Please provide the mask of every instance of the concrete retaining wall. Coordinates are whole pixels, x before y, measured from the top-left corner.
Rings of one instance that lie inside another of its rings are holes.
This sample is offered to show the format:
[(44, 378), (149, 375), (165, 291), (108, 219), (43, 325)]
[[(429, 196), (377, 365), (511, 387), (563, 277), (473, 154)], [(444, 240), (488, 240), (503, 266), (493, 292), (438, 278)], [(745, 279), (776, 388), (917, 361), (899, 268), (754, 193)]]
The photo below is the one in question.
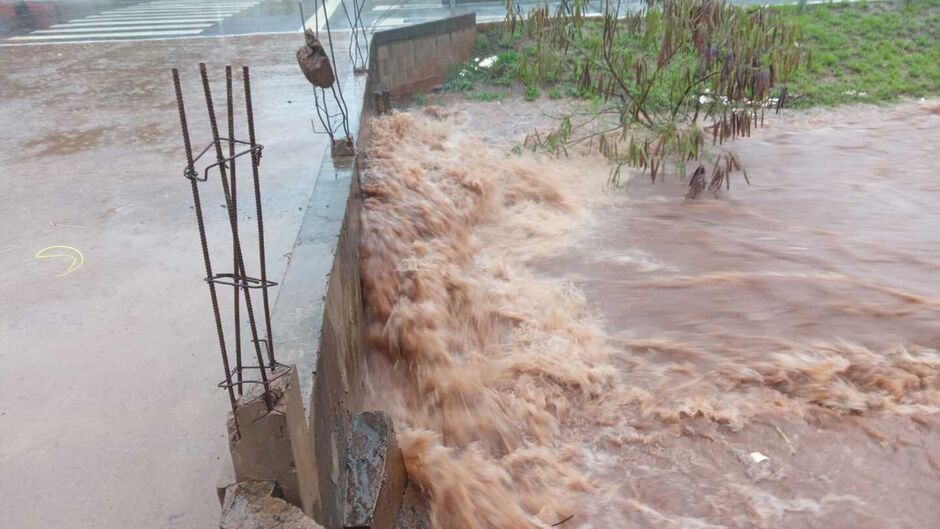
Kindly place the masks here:
[(470, 59), (476, 36), (476, 20), (474, 12), (450, 18), (388, 30), (375, 33), (372, 39), (370, 72), (373, 72), (374, 82), (383, 86), (394, 97), (429, 89), (444, 82), (451, 68)]
[(372, 37), (369, 74), (364, 85), (348, 76), (339, 79), (347, 90), (352, 130), (356, 131), (357, 153), (355, 157), (324, 159), (291, 256), (291, 263), (279, 289), (273, 315), (276, 345), (281, 361), (296, 365), (303, 400), (307, 405), (307, 424), (313, 447), (319, 494), (311, 510), (315, 520), (328, 529), (339, 529), (345, 526), (348, 474), (347, 460), (352, 416), (363, 411), (364, 380), (361, 336), (363, 312), (359, 259), (361, 197), (359, 182), (367, 160), (374, 106), (374, 88), (381, 85), (394, 96), (401, 96), (442, 83), (450, 69), (470, 58), (476, 35), (475, 15), (471, 14), (375, 33)]
[(345, 508), (347, 441), (351, 414), (361, 410), (361, 398), (364, 388), (362, 373), (361, 334), (362, 302), (359, 271), (360, 210), (358, 170), (340, 170), (335, 173), (335, 179), (348, 182), (350, 195), (346, 203), (345, 216), (338, 239), (326, 297), (317, 366), (313, 380), (312, 399), (308, 412), (308, 422), (311, 426), (321, 497), (320, 510), (314, 512), (314, 518), (327, 528), (342, 527)]
[[(291, 264), (281, 286), (274, 314), (275, 336), (285, 361), (297, 365), (313, 450), (319, 495), (310, 514), (327, 529), (338, 529), (344, 526), (347, 475), (346, 460), (351, 416), (362, 410), (364, 387), (361, 344), (362, 299), (359, 274), (360, 208), (359, 175), (354, 158), (327, 158), (321, 166), (291, 258)], [(360, 83), (354, 100), (347, 94), (353, 131), (359, 122), (363, 87)], [(351, 78), (346, 78), (347, 86), (355, 84)]]
[(359, 115), (352, 116), (358, 153), (353, 159), (324, 161), (317, 183), (321, 203), (312, 205), (308, 212), (321, 212), (324, 216), (320, 231), (335, 229), (336, 207), (339, 197), (345, 195), (341, 225), (335, 239), (334, 257), (328, 280), (308, 411), (308, 422), (313, 440), (321, 498), (319, 507), (314, 512), (315, 519), (329, 529), (343, 527), (347, 486), (347, 445), (352, 415), (361, 412), (364, 389), (362, 347), (362, 298), (359, 263), (360, 221), (360, 176), (367, 162), (374, 108), (372, 95), (374, 88), (380, 84), (394, 96), (402, 96), (443, 83), (450, 69), (470, 58), (476, 36), (475, 14), (469, 14), (375, 33), (370, 44), (370, 66)]

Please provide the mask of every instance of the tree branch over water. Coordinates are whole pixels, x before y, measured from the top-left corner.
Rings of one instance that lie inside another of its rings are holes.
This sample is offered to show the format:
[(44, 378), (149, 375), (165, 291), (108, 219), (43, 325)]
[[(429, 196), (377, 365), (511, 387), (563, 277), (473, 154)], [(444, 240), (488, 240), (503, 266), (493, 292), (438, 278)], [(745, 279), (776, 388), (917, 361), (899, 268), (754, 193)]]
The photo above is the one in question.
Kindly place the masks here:
[[(535, 55), (516, 70), (517, 79), (530, 87), (557, 80), (577, 85), (579, 96), (602, 99), (606, 110), (615, 109), (616, 121), (603, 121), (598, 114), (596, 131), (572, 137), (572, 119), (584, 118), (573, 114), (562, 119), (555, 130), (528, 138), (525, 144), (530, 148), (547, 150), (556, 154), (566, 153), (571, 146), (588, 142), (590, 148), (597, 148), (613, 165), (610, 184), (619, 185), (622, 167), (636, 168), (655, 181), (666, 163), (674, 163), (680, 178), (686, 179), (686, 164), (693, 164), (688, 197), (695, 198), (706, 188), (716, 192), (729, 186), (729, 175), (741, 168), (735, 156), (723, 148), (724, 140), (749, 136), (753, 127), (761, 125), (766, 108), (779, 108), (786, 102), (785, 80), (810, 57), (800, 45), (798, 30), (776, 11), (761, 7), (740, 7), (723, 0), (648, 0), (640, 9), (628, 12), (620, 3), (603, 2), (601, 17), (586, 18), (587, 0), (567, 0), (551, 12), (543, 6), (523, 15), (508, 2), (504, 34), (527, 40)], [(706, 146), (706, 136), (711, 135), (711, 145)]]

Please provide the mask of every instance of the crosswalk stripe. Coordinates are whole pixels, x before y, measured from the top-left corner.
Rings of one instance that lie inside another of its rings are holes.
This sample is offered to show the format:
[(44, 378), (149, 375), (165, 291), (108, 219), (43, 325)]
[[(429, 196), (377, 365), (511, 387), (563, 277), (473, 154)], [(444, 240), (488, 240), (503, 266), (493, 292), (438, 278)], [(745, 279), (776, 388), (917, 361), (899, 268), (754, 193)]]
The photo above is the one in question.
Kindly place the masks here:
[(122, 8), (120, 9), (147, 8), (186, 8), (190, 7), (194, 8), (207, 7), (214, 7), (218, 6), (227, 7), (246, 7), (256, 5), (260, 2), (234, 2), (222, 3), (208, 2), (206, 3), (167, 4), (159, 4), (155, 3), (147, 4), (139, 4)]
[(103, 12), (130, 12), (134, 11), (143, 12), (149, 12), (175, 10), (181, 11), (186, 10), (213, 10), (217, 9), (226, 10), (238, 10), (250, 7), (256, 4), (235, 5), (215, 4), (202, 6), (182, 6), (178, 7), (170, 6), (163, 7), (159, 6), (149, 7), (130, 7), (118, 9), (110, 9)]
[(340, 0), (321, 0), (318, 7), (313, 15), (308, 18), (305, 22), (305, 27), (313, 28), (316, 21), (316, 29), (319, 30), (324, 28), (326, 23), (326, 19), (332, 16), (340, 4)]
[(122, 21), (81, 21), (51, 25), (49, 29), (73, 27), (95, 27), (118, 26), (162, 25), (184, 24), (203, 23), (212, 23), (224, 20), (224, 18), (197, 18), (193, 19), (146, 20)]
[(250, 5), (238, 6), (215, 5), (199, 6), (175, 7), (132, 8), (127, 8), (115, 10), (111, 10), (103, 11), (103, 13), (128, 13), (132, 12), (145, 13), (151, 13), (173, 11), (177, 12), (190, 11), (214, 11), (218, 10), (229, 11), (237, 11), (246, 9), (254, 6), (256, 4), (248, 4)]
[(178, 15), (142, 16), (138, 15), (128, 16), (106, 15), (93, 15), (80, 20), (96, 21), (101, 20), (150, 20), (171, 19), (204, 18), (225, 18), (230, 15), (204, 14), (180, 14)]
[(221, 6), (232, 7), (230, 6), (244, 7), (257, 5), (261, 2), (227, 2), (223, 3), (217, 2), (196, 2), (189, 4), (163, 4), (157, 3), (143, 4), (139, 4), (122, 8), (120, 9), (129, 9), (135, 7), (147, 6), (148, 7), (165, 7), (169, 8), (176, 7), (208, 7)]
[(105, 11), (101, 14), (108, 15), (141, 15), (139, 16), (152, 15), (179, 14), (190, 14), (197, 13), (216, 14), (221, 13), (234, 14), (239, 12), (244, 8), (230, 8), (228, 9), (179, 9), (152, 11), (134, 10), (110, 11)]
[(172, 9), (191, 8), (195, 9), (221, 7), (236, 7), (241, 8), (256, 5), (260, 2), (229, 2), (221, 3), (211, 2), (209, 3), (181, 4), (170, 5), (172, 4), (138, 4), (117, 8), (117, 10), (140, 9)]
[(214, 4), (200, 5), (178, 6), (143, 6), (143, 5), (127, 7), (118, 9), (109, 9), (108, 12), (115, 11), (119, 12), (136, 11), (154, 11), (177, 10), (192, 10), (215, 9), (244, 9), (257, 4), (248, 4), (239, 5), (235, 4)]
[(24, 42), (35, 41), (42, 42), (96, 39), (133, 38), (153, 38), (197, 35), (214, 25), (228, 18), (260, 4), (263, 0), (223, 0), (217, 3), (210, 0), (156, 0), (147, 2), (126, 4), (122, 7), (111, 5), (109, 9), (94, 14), (52, 25), (47, 28), (36, 30), (28, 34), (5, 39), (10, 42)]
[(220, 11), (227, 12), (237, 12), (254, 6), (254, 3), (242, 6), (209, 5), (205, 6), (171, 7), (139, 8), (128, 8), (116, 10), (110, 10), (102, 11), (101, 14), (128, 14), (132, 13), (141, 14), (157, 14), (171, 12), (181, 13), (186, 12), (216, 12)]
[(189, 2), (182, 0), (159, 0), (117, 7), (80, 18), (63, 22), (19, 36), (5, 39), (10, 42), (50, 42), (85, 41), (89, 39), (144, 38), (174, 37), (196, 35), (229, 17), (260, 4), (260, 0), (232, 0), (219, 3), (208, 0), (196, 0)]
[(134, 27), (124, 26), (113, 28), (92, 27), (90, 28), (65, 28), (38, 30), (34, 31), (33, 34), (58, 34), (81, 33), (88, 33), (108, 31), (139, 30), (160, 29), (160, 30), (205, 28), (209, 27), (213, 24), (177, 24), (179, 25), (161, 26), (138, 26)]
[(203, 31), (199, 30), (150, 31), (110, 33), (106, 33), (75, 35), (30, 35), (14, 37), (7, 40), (15, 41), (62, 40), (66, 38), (70, 40), (77, 39), (104, 38), (131, 38), (163, 36), (173, 36), (196, 35)]
[(146, 12), (173, 10), (190, 10), (221, 9), (229, 10), (238, 9), (243, 9), (257, 5), (252, 3), (245, 4), (215, 4), (199, 5), (177, 6), (135, 6), (109, 10), (109, 12), (148, 11)]
[(203, 7), (224, 6), (228, 7), (233, 6), (241, 7), (257, 5), (260, 2), (197, 2), (189, 4), (162, 4), (158, 3), (142, 4), (138, 4), (121, 8), (124, 9), (129, 9), (135, 7), (165, 7), (169, 8), (176, 7)]

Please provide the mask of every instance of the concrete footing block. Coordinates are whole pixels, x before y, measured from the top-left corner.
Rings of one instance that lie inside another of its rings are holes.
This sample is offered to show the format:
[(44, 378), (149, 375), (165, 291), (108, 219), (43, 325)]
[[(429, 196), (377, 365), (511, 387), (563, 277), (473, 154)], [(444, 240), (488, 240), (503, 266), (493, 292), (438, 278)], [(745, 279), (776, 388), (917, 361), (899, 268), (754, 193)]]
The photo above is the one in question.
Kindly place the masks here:
[(302, 509), (305, 514), (312, 515), (317, 510), (320, 495), (313, 449), (305, 418), (297, 371), (291, 366), (290, 371), (270, 383), (273, 410), (268, 410), (260, 391), (245, 394), (237, 403), (238, 431), (230, 415), (228, 426), (232, 464), (236, 482), (259, 481), (275, 481), (282, 492), (284, 500)]
[(350, 431), (347, 465), (348, 474), (345, 525), (346, 529), (394, 529), (398, 518), (407, 481), (404, 463), (397, 441), (391, 418), (385, 412), (364, 412), (353, 416)]
[(324, 529), (311, 518), (304, 515), (300, 509), (288, 503), (279, 497), (281, 492), (275, 481), (258, 481), (233, 484), (226, 489), (219, 529)]

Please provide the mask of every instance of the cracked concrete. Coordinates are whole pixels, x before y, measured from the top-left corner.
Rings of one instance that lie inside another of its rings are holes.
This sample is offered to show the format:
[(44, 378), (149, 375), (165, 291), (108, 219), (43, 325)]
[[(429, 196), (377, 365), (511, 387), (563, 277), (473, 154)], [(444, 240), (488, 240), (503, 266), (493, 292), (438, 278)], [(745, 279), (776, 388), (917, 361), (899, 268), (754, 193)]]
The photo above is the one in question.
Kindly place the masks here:
[(393, 529), (399, 516), (403, 494), (407, 483), (407, 476), (391, 418), (384, 412), (363, 412), (353, 417), (350, 432), (349, 456), (347, 462), (348, 469), (347, 498), (345, 528)]
[(276, 483), (272, 481), (253, 481), (234, 484), (227, 488), (220, 521), (218, 525), (219, 529), (257, 529), (261, 528), (280, 529), (324, 529), (319, 524), (304, 515), (301, 510), (280, 498), (280, 492)]

